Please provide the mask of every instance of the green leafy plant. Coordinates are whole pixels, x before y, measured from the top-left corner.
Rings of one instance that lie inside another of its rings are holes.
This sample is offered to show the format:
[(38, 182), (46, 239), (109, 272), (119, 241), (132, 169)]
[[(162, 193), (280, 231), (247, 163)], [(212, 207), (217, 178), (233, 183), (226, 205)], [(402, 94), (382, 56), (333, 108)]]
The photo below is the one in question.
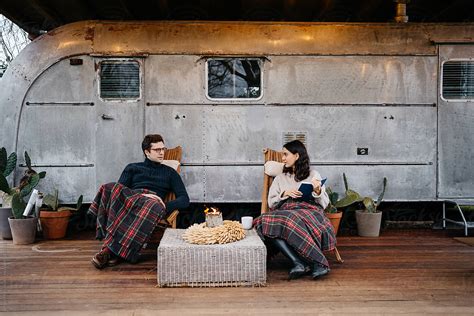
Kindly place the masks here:
[(345, 193), (344, 197), (339, 200), (339, 193), (335, 192), (329, 187), (325, 190), (328, 194), (330, 202), (329, 203), (325, 210), (328, 213), (337, 213), (338, 208), (345, 208), (355, 203), (363, 201), (363, 198), (356, 192), (350, 189), (349, 188), (347, 178), (344, 172), (343, 174), (343, 178), (345, 189)]
[(16, 153), (7, 154), (6, 150), (2, 147), (0, 150), (0, 189), (3, 193), (3, 203), (7, 206), (11, 206), (14, 217), (18, 219), (23, 218), (23, 212), (26, 206), (25, 197), (29, 195), (38, 184), (40, 180), (46, 176), (46, 172), (37, 173), (31, 166), (31, 160), (27, 152), (25, 151), (24, 156), (27, 167), (22, 178), (20, 180), (18, 187), (10, 187), (8, 183), (7, 178), (13, 171), (16, 167), (17, 157)]
[(362, 202), (364, 206), (366, 212), (373, 213), (378, 212), (378, 208), (382, 202), (386, 189), (387, 183), (387, 179), (385, 176), (383, 179), (383, 187), (382, 191), (375, 202), (371, 197), (361, 197), (360, 194), (353, 190), (349, 189), (347, 178), (344, 173), (343, 175), (346, 191), (346, 200), (344, 203), (354, 200), (357, 202)]
[(43, 199), (43, 204), (45, 204), (48, 208), (48, 210), (53, 211), (78, 211), (82, 206), (83, 199), (83, 195), (80, 195), (76, 203), (76, 207), (59, 206), (59, 194), (57, 189), (55, 189), (53, 194), (47, 194)]

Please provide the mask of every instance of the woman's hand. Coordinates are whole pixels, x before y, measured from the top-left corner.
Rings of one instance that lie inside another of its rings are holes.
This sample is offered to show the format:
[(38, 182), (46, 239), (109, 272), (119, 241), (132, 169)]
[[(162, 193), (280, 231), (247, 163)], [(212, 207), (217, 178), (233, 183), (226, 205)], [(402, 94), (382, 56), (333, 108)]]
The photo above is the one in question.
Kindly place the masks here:
[(313, 191), (314, 191), (316, 195), (320, 195), (321, 193), (321, 181), (315, 178), (314, 177), (311, 181), (311, 182), (313, 186)]
[(293, 190), (288, 190), (284, 191), (283, 196), (284, 197), (286, 196), (297, 199), (298, 197), (299, 199), (302, 195), (302, 192), (301, 192), (296, 189), (291, 189)]

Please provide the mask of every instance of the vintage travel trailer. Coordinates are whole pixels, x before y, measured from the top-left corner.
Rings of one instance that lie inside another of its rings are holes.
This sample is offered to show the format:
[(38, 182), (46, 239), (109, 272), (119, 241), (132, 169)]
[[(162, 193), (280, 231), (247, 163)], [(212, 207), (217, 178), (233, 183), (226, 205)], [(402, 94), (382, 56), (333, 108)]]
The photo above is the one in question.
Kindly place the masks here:
[(101, 183), (116, 181), (126, 163), (143, 160), (139, 142), (146, 133), (161, 133), (165, 138), (167, 147), (183, 146), (182, 176), (193, 202), (220, 202), (239, 203), (260, 202), (263, 178), (263, 148), (280, 149), (287, 140), (300, 139), (306, 143), (313, 165), (336, 191), (343, 192), (342, 172), (346, 172), (351, 187), (363, 194), (374, 195), (380, 193), (383, 176), (388, 177), (387, 200), (401, 201), (474, 200), (474, 24), (316, 23), (182, 22), (125, 22), (85, 21), (62, 26), (39, 37), (29, 44), (7, 69), (0, 86), (1, 145), (20, 154), (27, 149), (37, 170), (46, 170), (47, 178), (41, 185), (44, 191), (58, 187), (64, 202), (73, 202), (80, 193), (90, 202)]

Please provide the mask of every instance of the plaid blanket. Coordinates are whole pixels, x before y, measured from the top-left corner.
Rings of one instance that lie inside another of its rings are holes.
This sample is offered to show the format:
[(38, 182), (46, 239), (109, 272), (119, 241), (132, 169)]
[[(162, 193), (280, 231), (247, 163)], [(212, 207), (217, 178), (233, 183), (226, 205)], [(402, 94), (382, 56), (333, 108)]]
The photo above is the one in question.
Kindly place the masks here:
[(289, 245), (293, 247), (302, 258), (311, 263), (318, 263), (325, 266), (330, 266), (322, 251), (333, 250), (336, 245), (336, 238), (333, 227), (325, 215), (323, 210), (320, 205), (306, 202), (299, 202), (289, 199), (277, 209), (271, 209), (269, 213), (264, 213), (254, 220), (254, 225), (261, 238), (265, 241), (265, 237), (272, 238), (280, 238), (286, 241)]
[(156, 200), (142, 195), (145, 193), (154, 193), (147, 190), (132, 190), (118, 183), (109, 183), (101, 186), (95, 198), (88, 211), (90, 214), (97, 215), (96, 238), (104, 241), (103, 247), (107, 247), (115, 254), (120, 257), (132, 262), (137, 262), (139, 252), (147, 241), (156, 225), (159, 221), (166, 213), (164, 206)]

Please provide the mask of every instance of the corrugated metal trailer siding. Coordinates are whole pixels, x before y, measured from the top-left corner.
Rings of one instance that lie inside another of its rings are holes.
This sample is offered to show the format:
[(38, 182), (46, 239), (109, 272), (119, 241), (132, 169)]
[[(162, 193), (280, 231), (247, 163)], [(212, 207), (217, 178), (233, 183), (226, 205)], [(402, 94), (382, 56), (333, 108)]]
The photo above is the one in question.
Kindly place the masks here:
[[(474, 100), (449, 100), (439, 97), (438, 103), (439, 153), (439, 196), (442, 198), (455, 199), (474, 199)], [(448, 60), (461, 60), (474, 62), (474, 45), (454, 45), (447, 43), (439, 47), (439, 73), (441, 74), (443, 63)], [(474, 78), (474, 74), (470, 74), (471, 85)]]
[(98, 121), (96, 106), (92, 106), (94, 99), (94, 64), (93, 59), (87, 56), (83, 56), (83, 66), (70, 66), (69, 59), (64, 59), (53, 65), (41, 74), (33, 83), (24, 97), (24, 103), (18, 133), (18, 153), (28, 150), (33, 163), (39, 166), (35, 170), (43, 170), (47, 171), (47, 176), (41, 183), (41, 189), (46, 192), (51, 192), (56, 187), (59, 191), (61, 199), (68, 201), (75, 201), (80, 194), (84, 194), (88, 201), (93, 198), (93, 191), (97, 188), (96, 181), (96, 149), (101, 145), (96, 143), (96, 134)]
[[(149, 105), (145, 112), (147, 132), (152, 132), (155, 126), (163, 126), (172, 141), (180, 140), (185, 149), (183, 173), (194, 200), (228, 202), (259, 201), (262, 182), (262, 147), (282, 148), (282, 132), (306, 132), (310, 158), (320, 172), (329, 178), (329, 183), (342, 191), (342, 171), (346, 172), (355, 188), (371, 193), (378, 192), (382, 177), (388, 176), (392, 190), (387, 191), (387, 199), (417, 199), (421, 196), (431, 199), (436, 196), (436, 89), (437, 58), (433, 56), (274, 56), (263, 65), (263, 98), (245, 105), (211, 101), (205, 98), (204, 61), (197, 62), (198, 56), (151, 56), (147, 60), (147, 70), (154, 69), (148, 76), (165, 77), (165, 84), (146, 88)], [(357, 147), (369, 148), (369, 155), (357, 156)], [(179, 65), (179, 72), (168, 69), (170, 65)]]
[[(471, 143), (469, 123), (459, 115), (473, 113), (467, 102), (461, 104), (465, 111), (460, 113), (438, 108), (439, 63), (436, 44), (430, 41), (472, 37), (473, 25), (439, 25), (264, 23), (158, 23), (82, 22), (63, 27), (49, 33), (30, 44), (7, 71), (0, 100), (5, 122), (0, 131), (7, 147), (19, 151), (28, 150), (39, 169), (48, 171), (47, 179), (41, 185), (44, 190), (59, 187), (63, 201), (74, 201), (80, 193), (90, 202), (100, 183), (116, 180), (126, 163), (142, 159), (140, 141), (145, 133), (162, 133), (169, 147), (180, 145), (184, 148), (182, 175), (193, 201), (231, 202), (256, 202), (260, 200), (263, 167), (262, 147), (281, 148), (285, 132), (305, 134), (313, 166), (329, 179), (329, 185), (342, 192), (342, 172), (347, 172), (352, 188), (368, 195), (379, 194), (383, 175), (390, 181), (385, 198), (393, 200), (435, 200), (438, 186), (443, 193), (470, 196), (472, 184), (469, 171), (458, 179), (456, 173), (470, 167)], [(263, 96), (255, 100), (211, 100), (206, 97), (206, 60), (213, 56), (245, 56), (261, 58)], [(119, 101), (102, 100), (99, 96), (99, 67), (101, 60), (133, 60), (140, 64), (141, 96), (135, 100)], [(440, 153), (440, 178), (437, 184), (437, 150), (442, 141), (446, 149)], [(456, 133), (449, 130), (450, 114), (459, 116)], [(69, 55), (83, 59), (83, 65), (70, 65)], [(464, 147), (460, 158), (449, 153)], [(357, 155), (358, 148), (368, 149), (368, 155)], [(473, 54), (469, 47), (455, 56)], [(446, 128), (438, 140), (438, 124)], [(458, 137), (461, 132), (463, 141), (453, 142)]]

